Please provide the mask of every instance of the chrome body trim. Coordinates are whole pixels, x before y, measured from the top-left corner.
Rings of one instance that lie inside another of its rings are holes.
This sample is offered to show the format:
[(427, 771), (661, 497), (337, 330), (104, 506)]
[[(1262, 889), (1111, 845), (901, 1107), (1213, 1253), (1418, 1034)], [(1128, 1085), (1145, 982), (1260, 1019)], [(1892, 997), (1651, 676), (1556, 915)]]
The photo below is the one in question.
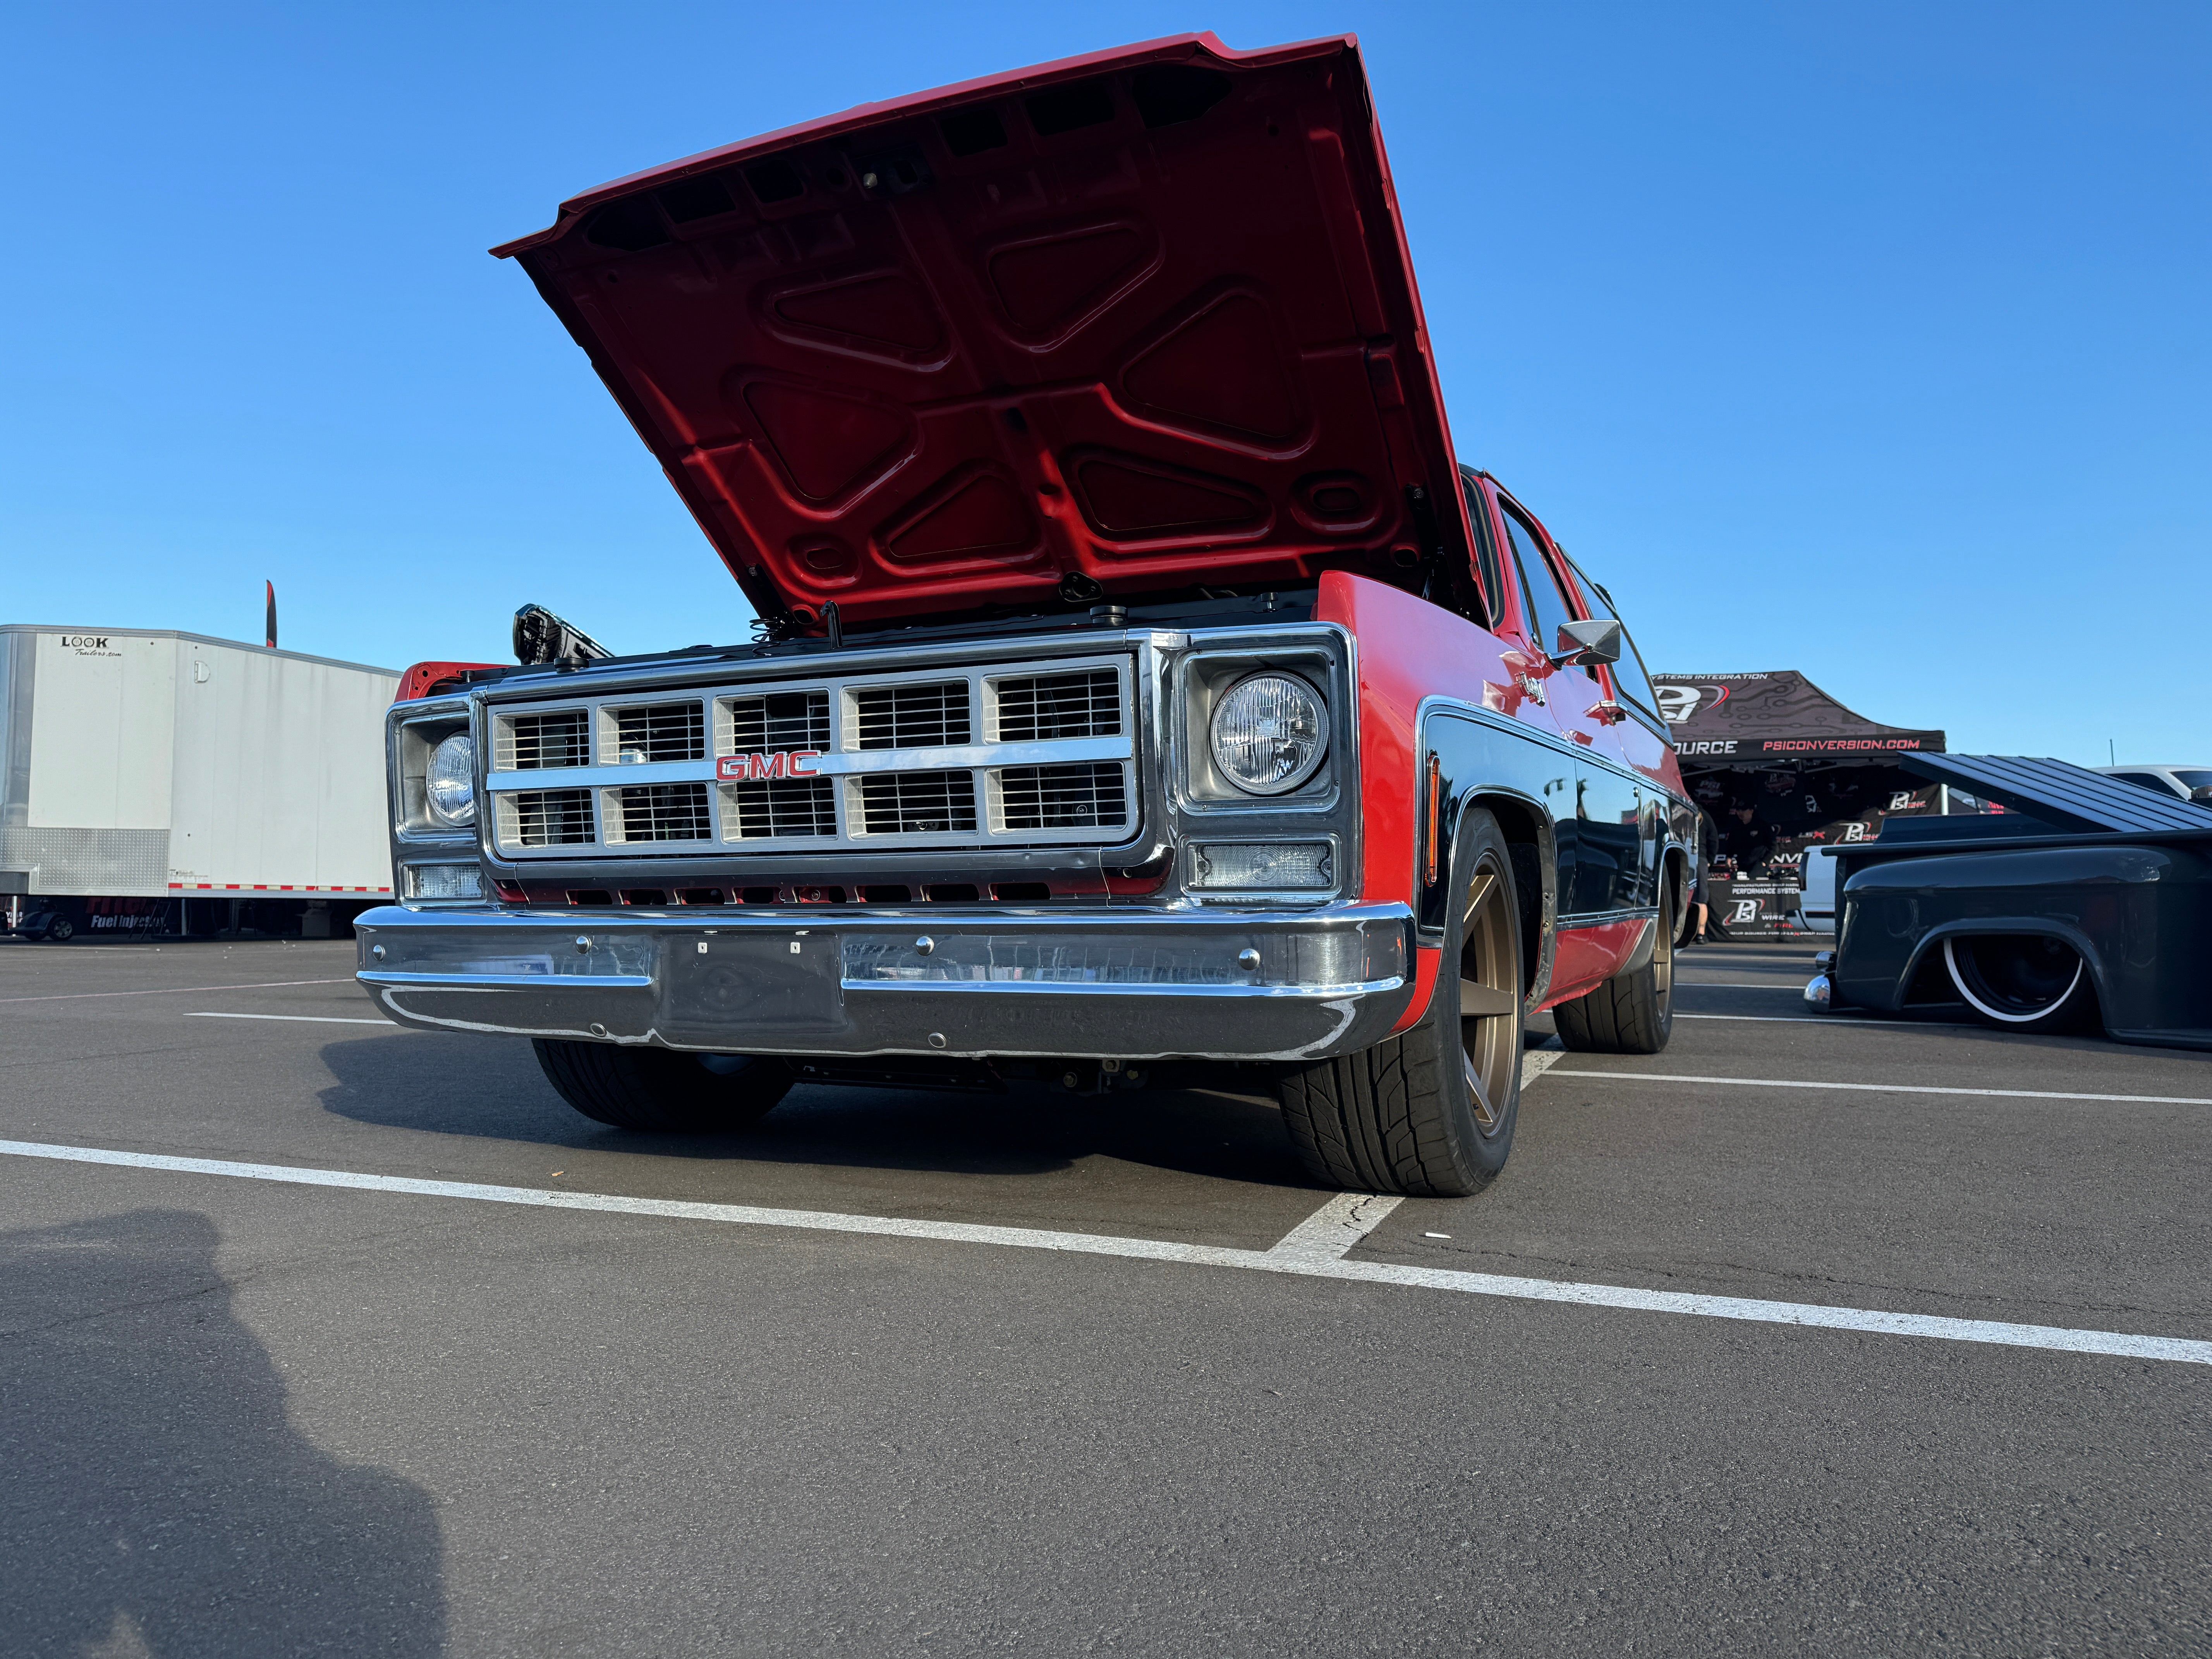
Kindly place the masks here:
[(1657, 915), (1656, 905), (1620, 908), (1609, 911), (1583, 914), (1559, 919), (1556, 926), (1562, 931), (1572, 931), (1612, 925), (1625, 921), (1655, 920)]

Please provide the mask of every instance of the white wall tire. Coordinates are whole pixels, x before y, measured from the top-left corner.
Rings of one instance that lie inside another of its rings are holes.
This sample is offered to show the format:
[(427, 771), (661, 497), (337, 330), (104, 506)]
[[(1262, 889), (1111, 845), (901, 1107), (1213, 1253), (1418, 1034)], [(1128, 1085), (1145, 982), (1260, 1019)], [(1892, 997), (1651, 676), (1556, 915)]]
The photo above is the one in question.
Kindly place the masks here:
[(2032, 1033), (2076, 1030), (2095, 1008), (2094, 983), (2084, 958), (2063, 941), (2038, 934), (1954, 935), (1942, 941), (1942, 957), (1952, 986), (1978, 1021), (2002, 1029)]

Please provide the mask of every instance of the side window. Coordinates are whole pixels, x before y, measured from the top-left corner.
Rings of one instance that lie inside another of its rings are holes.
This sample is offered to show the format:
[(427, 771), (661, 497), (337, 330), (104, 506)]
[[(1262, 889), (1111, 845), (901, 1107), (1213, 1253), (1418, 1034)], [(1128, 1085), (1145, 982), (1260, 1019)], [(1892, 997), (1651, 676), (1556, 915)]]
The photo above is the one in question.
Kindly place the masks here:
[(1510, 506), (1504, 506), (1504, 517), (1520, 572), (1522, 591), (1527, 597), (1540, 637), (1534, 643), (1545, 653), (1558, 651), (1559, 629), (1574, 614), (1540, 549), (1540, 542), (1532, 527), (1521, 520)]
[(1474, 535), (1476, 564), (1483, 591), (1487, 626), (1494, 629), (1503, 621), (1505, 612), (1504, 595), (1498, 555), (1486, 501), (1480, 489), (1472, 477), (1462, 474), (1462, 490)]
[[(1657, 695), (1639, 651), (1624, 623), (1623, 635), (1626, 648), (1620, 658), (1612, 667), (1618, 690), (1646, 712), (1663, 718)], [(1576, 574), (1592, 606), (1606, 617), (1622, 621), (1607, 591), (1575, 563)]]

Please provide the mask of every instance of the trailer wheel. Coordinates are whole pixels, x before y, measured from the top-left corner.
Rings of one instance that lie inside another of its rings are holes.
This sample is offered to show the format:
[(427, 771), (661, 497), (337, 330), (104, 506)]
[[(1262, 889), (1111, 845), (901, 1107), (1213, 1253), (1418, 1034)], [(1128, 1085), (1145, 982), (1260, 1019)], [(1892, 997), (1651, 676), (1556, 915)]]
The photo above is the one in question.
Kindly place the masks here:
[(754, 1057), (706, 1054), (605, 1044), (533, 1039), (540, 1066), (556, 1091), (576, 1110), (600, 1123), (644, 1133), (728, 1133), (746, 1127), (773, 1109), (793, 1085), (793, 1072), (782, 1062)]
[(1510, 1153), (1520, 1088), (1523, 1003), (1519, 918), (1510, 849), (1490, 813), (1471, 810), (1464, 818), (1454, 861), (1454, 923), (1429, 1007), (1415, 1026), (1361, 1053), (1290, 1069), (1279, 1080), (1279, 1097), (1287, 1130), (1310, 1174), (1324, 1184), (1353, 1191), (1461, 1197), (1480, 1190), (1503, 1168)]
[(2094, 984), (2081, 955), (2063, 941), (2041, 935), (2017, 934), (1947, 938), (1942, 958), (1953, 985), (1978, 1021), (2010, 1030), (2039, 1033), (2076, 1030), (2092, 1023), (2097, 1008)]
[(43, 936), (44, 941), (53, 943), (65, 943), (73, 938), (75, 930), (73, 924), (65, 917), (56, 917), (48, 926)]
[(1620, 972), (1585, 995), (1553, 1008), (1555, 1027), (1565, 1048), (1577, 1052), (1656, 1054), (1664, 1050), (1671, 1036), (1671, 993), (1674, 939), (1671, 914), (1672, 896), (1662, 884), (1651, 956), (1641, 968)]

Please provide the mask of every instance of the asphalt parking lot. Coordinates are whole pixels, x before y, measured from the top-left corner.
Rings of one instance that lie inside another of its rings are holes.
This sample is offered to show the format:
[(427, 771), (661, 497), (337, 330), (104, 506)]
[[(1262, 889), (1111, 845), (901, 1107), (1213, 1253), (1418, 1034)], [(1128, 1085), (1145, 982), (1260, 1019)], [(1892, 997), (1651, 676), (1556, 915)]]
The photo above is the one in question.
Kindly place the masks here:
[(2212, 1146), (2212, 1054), (1806, 1015), (1808, 946), (1730, 945), (1684, 955), (1674, 1046), (1653, 1059), (1565, 1055), (1536, 1032), (1512, 1164), (1475, 1199), (1346, 1206), (1304, 1183), (1265, 1099), (1221, 1092), (976, 1096), (803, 1089), (746, 1137), (659, 1142), (596, 1127), (557, 1100), (522, 1043), (392, 1028), (350, 982), (350, 944), (0, 946), (0, 1194), (6, 1479), (0, 1482), (0, 1628), (22, 1654), (1072, 1654), (2200, 1652), (2212, 1645), (2212, 1302), (2204, 1225)]

